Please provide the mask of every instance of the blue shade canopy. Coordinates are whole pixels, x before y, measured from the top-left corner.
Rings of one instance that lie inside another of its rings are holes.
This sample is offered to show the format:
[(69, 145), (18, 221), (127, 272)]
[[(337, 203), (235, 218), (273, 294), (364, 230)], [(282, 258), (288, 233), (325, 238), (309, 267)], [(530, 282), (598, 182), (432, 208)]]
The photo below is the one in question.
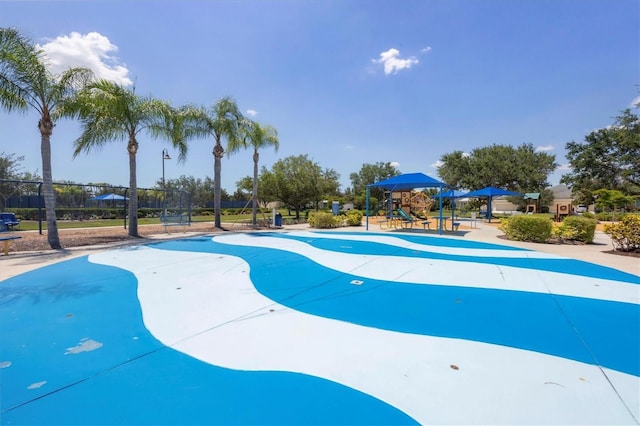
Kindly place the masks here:
[(422, 173), (411, 173), (407, 174), (403, 174), (378, 182), (368, 185), (368, 187), (381, 187), (387, 190), (393, 191), (400, 190), (407, 190), (416, 188), (439, 187), (444, 186), (444, 183), (437, 180)]
[(521, 196), (521, 194), (516, 192), (494, 187), (486, 187), (481, 189), (467, 193), (466, 196), (471, 198), (478, 197), (476, 198), (484, 197), (488, 197), (487, 210), (487, 217), (489, 222), (491, 222), (492, 214), (492, 197), (497, 196)]
[(489, 186), (491, 187), (486, 187), (478, 190), (472, 191), (466, 194), (467, 197), (483, 197), (506, 196), (520, 196), (521, 194), (516, 192)]
[[(457, 190), (450, 190), (448, 191), (442, 192), (442, 197), (445, 198), (461, 198), (466, 197), (469, 195), (467, 193)], [(434, 197), (439, 197), (441, 193), (437, 193)]]

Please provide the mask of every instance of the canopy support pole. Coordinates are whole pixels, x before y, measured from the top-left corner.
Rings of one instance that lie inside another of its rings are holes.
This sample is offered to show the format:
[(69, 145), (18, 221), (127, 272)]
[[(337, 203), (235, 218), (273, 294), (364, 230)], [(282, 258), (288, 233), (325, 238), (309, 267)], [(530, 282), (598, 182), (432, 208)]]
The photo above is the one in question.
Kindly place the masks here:
[(442, 194), (443, 190), (443, 186), (441, 184), (439, 187), (439, 197), (438, 195), (439, 201), (439, 235), (443, 235), (443, 213), (442, 211), (443, 207)]
[(366, 208), (365, 206), (366, 214), (366, 228), (365, 228), (368, 232), (369, 226), (369, 197), (370, 189), (368, 185), (366, 187)]

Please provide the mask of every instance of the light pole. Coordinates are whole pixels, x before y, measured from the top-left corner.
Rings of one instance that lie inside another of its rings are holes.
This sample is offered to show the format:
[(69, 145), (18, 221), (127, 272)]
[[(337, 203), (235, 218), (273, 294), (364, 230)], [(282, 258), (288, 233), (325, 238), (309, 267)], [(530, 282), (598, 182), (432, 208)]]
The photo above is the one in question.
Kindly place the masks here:
[(162, 150), (162, 183), (163, 197), (164, 213), (165, 217), (167, 215), (166, 204), (166, 197), (165, 176), (165, 160), (170, 160), (171, 158), (168, 153), (167, 149), (166, 148)]

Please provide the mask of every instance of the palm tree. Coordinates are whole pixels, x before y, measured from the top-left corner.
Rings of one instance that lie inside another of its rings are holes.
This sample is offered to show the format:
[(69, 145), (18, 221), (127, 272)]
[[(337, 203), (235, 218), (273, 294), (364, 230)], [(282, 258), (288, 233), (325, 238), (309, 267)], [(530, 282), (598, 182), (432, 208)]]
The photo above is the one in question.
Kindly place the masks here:
[(258, 123), (248, 119), (241, 120), (240, 131), (240, 137), (232, 142), (229, 143), (228, 150), (230, 154), (236, 152), (241, 149), (253, 148), (253, 160), (254, 164), (253, 177), (252, 205), (253, 209), (252, 216), (252, 222), (254, 226), (257, 225), (257, 207), (258, 175), (259, 149), (265, 148), (272, 145), (277, 152), (279, 146), (279, 142), (277, 130), (269, 125), (262, 126)]
[(41, 139), (41, 150), (43, 181), (43, 191), (46, 213), (48, 243), (52, 249), (61, 249), (57, 226), (55, 208), (55, 195), (53, 187), (50, 138), (55, 125), (53, 117), (61, 104), (89, 82), (93, 76), (90, 70), (83, 68), (71, 68), (58, 75), (51, 74), (46, 67), (46, 59), (42, 51), (36, 49), (32, 42), (13, 29), (0, 28), (0, 106), (10, 110), (16, 108), (26, 111), (30, 107), (36, 110), (40, 116), (38, 123)]
[(215, 228), (221, 228), (221, 183), (220, 179), (221, 175), (221, 160), (224, 154), (224, 149), (222, 145), (222, 139), (226, 138), (229, 145), (235, 145), (239, 136), (239, 124), (243, 117), (235, 101), (228, 96), (217, 101), (210, 110), (203, 107), (192, 106), (183, 108), (181, 111), (185, 126), (185, 134), (187, 138), (212, 136), (216, 142), (213, 150), (214, 162), (214, 200)]
[(102, 148), (106, 143), (114, 141), (127, 141), (127, 150), (129, 158), (129, 236), (139, 237), (137, 215), (138, 206), (136, 164), (136, 157), (139, 147), (137, 137), (143, 131), (155, 138), (167, 138), (179, 152), (179, 161), (183, 161), (187, 151), (180, 114), (167, 103), (152, 97), (141, 97), (135, 94), (135, 88), (130, 90), (116, 83), (106, 80), (100, 80), (89, 85), (74, 98), (65, 103), (61, 109), (61, 114), (79, 118), (82, 125), (82, 134), (74, 143), (74, 158), (80, 153)]
[(10, 70), (10, 62), (19, 51), (22, 44), (26, 42), (16, 30), (0, 28), (0, 106), (9, 111), (14, 109), (27, 110), (27, 105), (25, 99), (14, 90), (14, 85), (8, 81)]

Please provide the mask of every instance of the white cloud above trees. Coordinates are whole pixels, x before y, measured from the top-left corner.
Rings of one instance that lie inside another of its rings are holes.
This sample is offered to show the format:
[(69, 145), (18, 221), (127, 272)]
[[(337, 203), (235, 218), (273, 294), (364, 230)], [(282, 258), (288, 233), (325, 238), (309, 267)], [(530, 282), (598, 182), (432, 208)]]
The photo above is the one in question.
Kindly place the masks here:
[(128, 77), (129, 71), (114, 54), (119, 49), (105, 36), (96, 32), (91, 32), (87, 34), (81, 34), (77, 32), (73, 32), (68, 35), (61, 35), (43, 44), (37, 46), (43, 50), (48, 59), (48, 69), (56, 75), (71, 67), (83, 67), (91, 69), (98, 78), (106, 79), (125, 86), (133, 85), (132, 80)]
[(408, 69), (420, 62), (416, 57), (402, 58), (400, 57), (400, 53), (396, 48), (392, 48), (379, 54), (380, 59), (373, 59), (372, 62), (378, 64), (382, 64), (385, 75), (396, 74), (399, 70)]
[(539, 146), (535, 148), (535, 151), (538, 152), (547, 152), (555, 150), (553, 145), (547, 145), (545, 146)]

